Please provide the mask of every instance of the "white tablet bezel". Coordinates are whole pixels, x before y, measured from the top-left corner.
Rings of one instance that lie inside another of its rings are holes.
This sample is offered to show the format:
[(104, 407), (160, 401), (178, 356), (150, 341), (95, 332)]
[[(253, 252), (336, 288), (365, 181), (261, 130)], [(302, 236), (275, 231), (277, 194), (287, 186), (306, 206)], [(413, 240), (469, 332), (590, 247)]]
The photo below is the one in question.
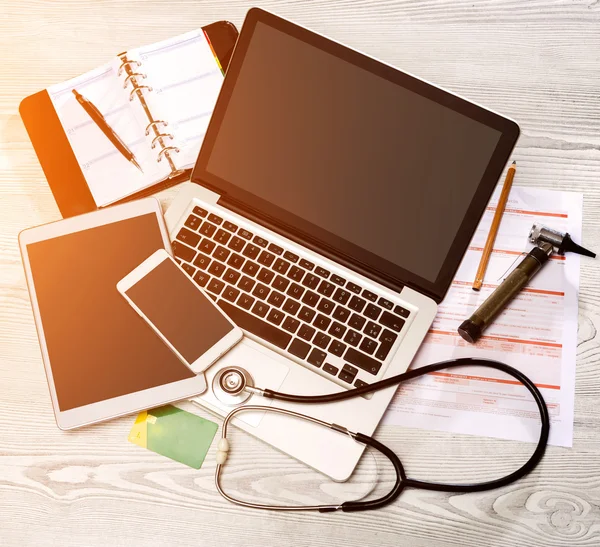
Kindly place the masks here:
[(47, 347), (27, 250), (27, 245), (76, 232), (151, 213), (156, 215), (164, 244), (166, 249), (171, 249), (168, 233), (162, 214), (160, 204), (156, 198), (147, 198), (115, 206), (22, 231), (19, 235), (19, 242), (36, 328), (56, 421), (59, 428), (63, 430), (71, 429), (160, 406), (175, 401), (189, 398), (203, 393), (206, 389), (206, 380), (202, 374), (194, 377), (147, 389), (64, 411), (59, 409), (51, 364)]
[(153, 323), (126, 293), (130, 288), (142, 279), (150, 272), (166, 260), (170, 260), (180, 271), (187, 281), (189, 277), (177, 262), (165, 251), (161, 249), (155, 252), (125, 277), (117, 283), (117, 289), (130, 305), (148, 324), (179, 359), (196, 373), (202, 372), (212, 365), (217, 359), (229, 350), (243, 338), (243, 331), (217, 306), (206, 292), (194, 283), (195, 288), (203, 295), (214, 309), (225, 318), (232, 328), (228, 333), (202, 355), (192, 363), (188, 362), (173, 344), (169, 340)]

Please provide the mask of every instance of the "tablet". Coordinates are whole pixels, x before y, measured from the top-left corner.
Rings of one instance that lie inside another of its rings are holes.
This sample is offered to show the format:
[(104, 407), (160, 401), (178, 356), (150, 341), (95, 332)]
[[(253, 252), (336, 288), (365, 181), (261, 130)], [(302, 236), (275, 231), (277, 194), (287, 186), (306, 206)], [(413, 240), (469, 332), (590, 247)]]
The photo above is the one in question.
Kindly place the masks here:
[(57, 424), (60, 429), (70, 429), (147, 409), (200, 394), (206, 389), (204, 375), (197, 375), (174, 354), (122, 297), (116, 288), (118, 282), (158, 249), (171, 249), (158, 200), (147, 198), (26, 230), (19, 235), (20, 247), (44, 364)]

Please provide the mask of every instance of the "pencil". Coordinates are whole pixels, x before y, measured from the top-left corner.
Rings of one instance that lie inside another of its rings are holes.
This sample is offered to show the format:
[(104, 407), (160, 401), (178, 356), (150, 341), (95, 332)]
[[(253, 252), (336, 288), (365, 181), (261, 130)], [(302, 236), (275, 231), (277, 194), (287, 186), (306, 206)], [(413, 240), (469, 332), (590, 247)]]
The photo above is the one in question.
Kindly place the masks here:
[(475, 278), (472, 289), (478, 292), (483, 284), (483, 281), (493, 247), (498, 231), (512, 185), (516, 169), (516, 161), (513, 161), (507, 172), (506, 178), (501, 193), (491, 225), (490, 229)]

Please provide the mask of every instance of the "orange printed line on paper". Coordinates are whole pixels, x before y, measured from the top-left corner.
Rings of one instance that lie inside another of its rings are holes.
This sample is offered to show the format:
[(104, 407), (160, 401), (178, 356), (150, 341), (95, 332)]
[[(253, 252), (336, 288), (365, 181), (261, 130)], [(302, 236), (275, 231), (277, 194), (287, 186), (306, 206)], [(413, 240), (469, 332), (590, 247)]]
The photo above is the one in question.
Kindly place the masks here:
[[(491, 253), (496, 253), (514, 255), (522, 255), (524, 251), (516, 251), (500, 249), (493, 249)], [(550, 256), (550, 260), (559, 260), (563, 261), (567, 258), (563, 255), (554, 254)], [(469, 250), (473, 251), (482, 252), (484, 247), (469, 246)]]
[[(546, 212), (523, 210), (511, 208), (505, 208), (505, 212), (517, 213), (518, 214), (538, 216), (543, 216), (559, 218), (568, 218), (568, 215), (565, 213), (558, 213)], [(485, 208), (490, 211), (495, 211), (497, 207), (493, 206), (488, 206), (490, 207)]]
[(524, 292), (540, 294), (545, 294), (564, 297), (565, 293), (564, 292), (539, 289), (527, 288), (523, 288), (522, 291)]
[[(525, 344), (542, 346), (549, 347), (562, 348), (562, 344), (556, 343), (539, 341), (529, 340), (516, 339), (512, 338), (483, 335), (480, 339), (487, 340), (506, 342)], [(459, 336), (457, 332), (443, 331), (438, 330), (434, 329), (430, 329), (428, 332), (431, 334), (437, 334), (455, 336)]]
[[(502, 379), (469, 375), (456, 374), (440, 372), (430, 372), (429, 375), (452, 378), (457, 378), (469, 380), (474, 380), (498, 383), (502, 384), (513, 385), (522, 385), (520, 381), (514, 380)], [(560, 390), (560, 386), (556, 385), (546, 384), (535, 384), (537, 388), (542, 388)]]
[[(527, 288), (520, 289), (524, 292), (540, 294), (544, 294), (556, 296), (560, 296), (564, 297), (566, 293), (558, 291), (553, 291), (541, 289)], [(473, 283), (471, 282), (454, 280), (452, 283), (452, 285), (468, 286), (471, 287)], [(499, 286), (496, 284), (484, 284), (481, 286), (488, 288), (496, 288)]]

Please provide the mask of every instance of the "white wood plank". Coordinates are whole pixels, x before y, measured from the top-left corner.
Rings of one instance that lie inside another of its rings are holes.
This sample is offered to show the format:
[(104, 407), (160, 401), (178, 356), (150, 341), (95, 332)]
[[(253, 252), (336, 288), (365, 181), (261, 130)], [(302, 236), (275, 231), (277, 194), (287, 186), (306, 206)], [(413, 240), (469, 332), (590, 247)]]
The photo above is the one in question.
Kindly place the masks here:
[[(582, 262), (574, 449), (550, 448), (540, 467), (530, 477), (502, 490), (470, 495), (450, 495), (407, 490), (393, 506), (375, 513), (329, 515), (265, 513), (232, 507), (218, 496), (213, 484), (214, 446), (201, 471), (193, 471), (127, 443), (132, 417), (66, 434), (55, 427), (17, 245), (17, 232), (27, 227), (61, 218), (17, 112), (22, 97), (97, 66), (124, 49), (156, 41), (225, 17), (239, 26), (252, 2), (212, 0), (140, 1), (4, 0), (0, 25), (0, 358), (0, 544), (13, 546), (46, 545), (286, 545), (529, 546), (600, 545), (600, 389), (600, 273), (597, 261)], [(480, 2), (461, 0), (315, 0), (308, 2), (286, 0), (261, 2), (264, 7), (515, 118), (523, 131), (514, 155), (519, 164), (516, 184), (584, 192), (584, 245), (600, 249), (600, 7), (598, 0), (495, 0)], [(386, 426), (377, 435), (401, 454), (410, 476), (444, 480), (476, 480), (500, 475), (517, 467), (533, 448), (529, 445)], [(373, 466), (367, 458), (350, 484), (330, 485), (315, 473), (239, 432), (235, 439), (236, 452), (225, 484), (241, 494), (291, 501), (298, 498), (323, 501), (358, 494), (373, 477)], [(384, 483), (378, 491), (389, 485), (391, 471), (381, 463)]]

